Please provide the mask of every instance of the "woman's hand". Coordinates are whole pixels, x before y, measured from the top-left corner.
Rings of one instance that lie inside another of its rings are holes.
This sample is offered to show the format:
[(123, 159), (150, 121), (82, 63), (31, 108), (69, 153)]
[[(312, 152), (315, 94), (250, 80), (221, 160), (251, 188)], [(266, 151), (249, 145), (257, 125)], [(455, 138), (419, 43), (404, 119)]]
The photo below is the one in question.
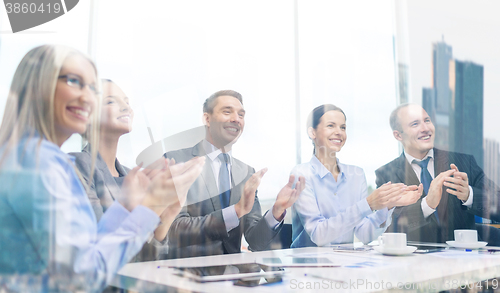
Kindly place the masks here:
[(157, 240), (162, 241), (165, 237), (171, 225), (175, 218), (179, 213), (185, 203), (189, 189), (201, 172), (205, 161), (205, 157), (197, 157), (185, 163), (175, 164), (175, 160), (165, 162), (166, 170), (155, 175), (152, 181), (147, 194), (142, 204), (151, 209), (158, 214), (161, 220), (161, 225), (157, 227), (154, 233)]
[(423, 189), (423, 185), (421, 184), (418, 186), (414, 185), (408, 186), (407, 187), (402, 193), (400, 198), (390, 203), (387, 207), (390, 209), (394, 207), (401, 206), (405, 206), (413, 204), (417, 202), (418, 200), (422, 195)]
[(401, 199), (403, 192), (406, 190), (407, 186), (401, 183), (391, 184), (393, 183), (389, 182), (384, 184), (369, 195), (366, 199), (369, 205), (372, 210), (379, 210), (392, 205), (393, 207), (393, 203)]
[(163, 158), (154, 162), (142, 171), (139, 170), (142, 165), (133, 168), (125, 178), (122, 189), (122, 195), (117, 199), (127, 210), (131, 211), (140, 204), (154, 211), (160, 217), (162, 224), (155, 231), (155, 237), (160, 241), (164, 239), (172, 222), (180, 211), (186, 200), (186, 197), (189, 189), (201, 172), (205, 161), (205, 157), (197, 157), (185, 163), (175, 164), (175, 161)]
[(125, 208), (129, 211), (132, 211), (136, 206), (140, 204), (146, 195), (150, 182), (150, 180), (146, 174), (140, 170), (142, 163), (131, 170), (127, 175), (124, 180), (122, 187), (122, 191), (120, 195), (116, 197), (116, 200)]
[(160, 216), (167, 207), (175, 207), (176, 212), (178, 213), (185, 202), (188, 190), (201, 172), (205, 161), (205, 157), (196, 157), (187, 162), (173, 165), (165, 159), (165, 169), (161, 172), (155, 175), (142, 202), (143, 205), (153, 210)]
[(122, 187), (122, 192), (120, 196), (115, 199), (128, 210), (132, 211), (137, 205), (141, 204), (147, 193), (153, 179), (158, 175), (159, 175), (167, 169), (169, 165), (175, 164), (175, 161), (163, 158), (161, 158), (141, 170), (142, 163), (137, 166), (130, 171), (125, 178)]

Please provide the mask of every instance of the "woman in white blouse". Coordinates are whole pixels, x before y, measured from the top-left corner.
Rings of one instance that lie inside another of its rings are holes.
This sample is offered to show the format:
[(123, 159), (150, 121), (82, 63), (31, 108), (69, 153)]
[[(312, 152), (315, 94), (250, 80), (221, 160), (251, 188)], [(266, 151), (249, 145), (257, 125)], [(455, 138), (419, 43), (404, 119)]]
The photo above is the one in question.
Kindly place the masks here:
[(422, 186), (407, 186), (400, 184), (387, 183), (368, 195), (366, 179), (363, 170), (358, 167), (341, 163), (335, 155), (343, 148), (347, 138), (345, 113), (339, 108), (330, 104), (317, 106), (310, 114), (307, 123), (307, 132), (314, 145), (314, 154), (309, 162), (296, 166), (291, 172), (297, 176), (306, 176), (306, 186), (299, 198), (292, 207), (293, 233), (293, 242), (291, 247), (324, 246), (333, 244), (353, 242), (355, 236), (363, 242), (367, 243), (373, 240), (385, 231), (390, 224), (393, 207), (411, 204), (416, 202), (422, 193)]

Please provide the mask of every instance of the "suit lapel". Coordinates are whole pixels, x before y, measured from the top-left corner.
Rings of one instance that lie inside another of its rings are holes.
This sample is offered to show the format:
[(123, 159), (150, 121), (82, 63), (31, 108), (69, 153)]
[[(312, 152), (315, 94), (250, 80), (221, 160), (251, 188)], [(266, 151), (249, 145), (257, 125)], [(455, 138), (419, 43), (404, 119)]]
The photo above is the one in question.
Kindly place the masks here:
[[(203, 181), (200, 182), (200, 186), (203, 185), (205, 186), (210, 197), (213, 207), (215, 211), (221, 209), (221, 203), (219, 197), (219, 192), (216, 184), (215, 177), (213, 173), (211, 165), (210, 158), (206, 157), (206, 162), (201, 173), (199, 178)], [(203, 141), (193, 147), (193, 157), (202, 156), (206, 156), (206, 153), (202, 145)]]
[(397, 165), (396, 175), (400, 181), (400, 182), (404, 182), (407, 185), (417, 185), (417, 187), (420, 183), (413, 169), (409, 163), (408, 162), (403, 152), (399, 158), (398, 158), (396, 167)]
[[(95, 163), (95, 168), (94, 172), (98, 172), (98, 169), (102, 171), (103, 182), (110, 195), (111, 198), (100, 199), (105, 201), (105, 205), (109, 206), (113, 203), (107, 201), (114, 201), (118, 197), (121, 192), (120, 188), (111, 174), (106, 164), (98, 151)], [(91, 153), (90, 146), (86, 145), (83, 151)]]
[(98, 154), (96, 161), (96, 169), (100, 169), (103, 170), (103, 174), (102, 172), (104, 184), (110, 195), (113, 200), (114, 200), (118, 197), (121, 190), (114, 178), (111, 174), (106, 164), (103, 160), (99, 153)]
[[(403, 181), (407, 186), (414, 185), (419, 186), (421, 182), (419, 180), (415, 172), (403, 153), (400, 158), (400, 164), (402, 165), (400, 171), (405, 173), (403, 174), (405, 175), (400, 175), (405, 177), (405, 181)], [(426, 196), (425, 192), (422, 192), (421, 199), (425, 197)], [(432, 217), (431, 221), (433, 221), (437, 223), (436, 218)]]
[(117, 158), (115, 161), (115, 166), (117, 169), (117, 170), (120, 174), (124, 174), (127, 175), (130, 171), (131, 170), (122, 165), (121, 164), (118, 160)]
[(434, 149), (434, 153), (435, 167), (434, 165), (435, 174), (434, 176), (436, 177), (442, 172), (449, 170), (449, 159), (446, 152), (441, 151), (437, 149)]
[[(437, 209), (441, 223), (448, 220), (454, 221), (453, 216), (448, 214), (448, 210), (453, 211), (456, 209), (461, 207), (454, 207), (455, 203), (453, 200), (450, 200), (449, 195), (446, 191), (446, 186), (442, 186), (442, 195), (441, 200), (437, 208)], [(435, 177), (436, 177), (441, 173), (445, 171), (450, 169), (450, 161), (448, 156), (449, 152), (434, 149), (435, 167), (434, 165)], [(447, 231), (443, 231), (444, 235), (446, 235)], [(460, 221), (462, 219), (456, 219)], [(447, 227), (448, 225), (444, 226)], [(451, 207), (448, 206), (451, 205)]]
[[(403, 153), (402, 153), (400, 157), (398, 158), (397, 165), (396, 175), (400, 180), (403, 178), (405, 179), (399, 182), (403, 182), (407, 185), (414, 185), (418, 186), (421, 182), (419, 180), (415, 172)], [(437, 222), (434, 216), (429, 219), (437, 224)], [(421, 199), (425, 197), (426, 195), (424, 191), (421, 196)], [(396, 219), (398, 214), (395, 215)], [(399, 210), (402, 211), (403, 209)]]

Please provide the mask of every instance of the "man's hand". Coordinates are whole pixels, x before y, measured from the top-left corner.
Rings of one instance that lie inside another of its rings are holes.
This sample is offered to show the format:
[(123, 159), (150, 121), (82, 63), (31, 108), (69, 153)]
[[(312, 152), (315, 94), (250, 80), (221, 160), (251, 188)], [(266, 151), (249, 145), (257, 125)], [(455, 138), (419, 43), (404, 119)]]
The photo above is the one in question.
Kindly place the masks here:
[(452, 174), (456, 171), (452, 169), (441, 173), (436, 177), (431, 182), (428, 193), (426, 197), (426, 201), (429, 207), (433, 208), (431, 209), (436, 209), (441, 199), (442, 195), (442, 190), (443, 184), (446, 178), (452, 175)]
[(469, 197), (470, 190), (469, 189), (468, 176), (465, 172), (460, 172), (455, 164), (451, 164), (450, 166), (453, 171), (454, 169), (453, 177), (450, 176), (445, 178), (444, 182), (444, 186), (449, 187), (445, 190), (449, 193), (455, 195), (459, 199), (463, 201), (467, 201)]
[(239, 202), (235, 205), (235, 209), (238, 219), (249, 213), (252, 209), (254, 204), (255, 198), (255, 193), (257, 189), (260, 184), (262, 178), (267, 171), (267, 168), (265, 168), (253, 174), (245, 184), (244, 189)]
[(295, 179), (295, 175), (290, 175), (288, 183), (282, 188), (278, 194), (274, 206), (273, 204), (272, 212), (274, 217), (277, 221), (281, 221), (283, 219), (283, 215), (286, 209), (292, 206), (297, 199), (300, 194), (305, 187), (305, 176), (300, 176), (298, 180), (294, 189), (292, 189), (293, 183)]
[(407, 188), (401, 193), (401, 197), (399, 199), (397, 198), (388, 205), (387, 208), (390, 209), (397, 206), (407, 206), (416, 203), (421, 196), (423, 191), (423, 186), (421, 183), (419, 186), (413, 185), (405, 187)]
[(389, 206), (394, 202), (401, 199), (403, 191), (408, 187), (402, 183), (393, 184), (390, 182), (384, 184), (377, 189), (369, 195), (366, 199), (372, 211), (382, 209)]

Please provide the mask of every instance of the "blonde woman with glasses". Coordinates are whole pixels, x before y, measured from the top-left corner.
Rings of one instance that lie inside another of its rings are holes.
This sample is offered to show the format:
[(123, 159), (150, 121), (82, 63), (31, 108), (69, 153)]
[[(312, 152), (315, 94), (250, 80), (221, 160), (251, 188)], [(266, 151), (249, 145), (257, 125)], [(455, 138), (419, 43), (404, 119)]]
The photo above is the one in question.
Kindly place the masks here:
[[(167, 208), (172, 220), (180, 210), (190, 186), (200, 173), (204, 162), (203, 158), (170, 167), (165, 160), (160, 168), (140, 171), (140, 166), (132, 169), (123, 181), (122, 196), (111, 205), (98, 223), (88, 199), (85, 187), (71, 157), (60, 150), (61, 145), (73, 134), (85, 132), (90, 122), (88, 141), (97, 146), (99, 120), (100, 100), (97, 71), (93, 62), (80, 52), (67, 47), (46, 45), (32, 49), (23, 58), (14, 75), (0, 130), (0, 288), (5, 288), (9, 291), (101, 291), (111, 279), (115, 273), (137, 253), (160, 223), (160, 216)], [(97, 147), (91, 154), (93, 167), (96, 157)]]

